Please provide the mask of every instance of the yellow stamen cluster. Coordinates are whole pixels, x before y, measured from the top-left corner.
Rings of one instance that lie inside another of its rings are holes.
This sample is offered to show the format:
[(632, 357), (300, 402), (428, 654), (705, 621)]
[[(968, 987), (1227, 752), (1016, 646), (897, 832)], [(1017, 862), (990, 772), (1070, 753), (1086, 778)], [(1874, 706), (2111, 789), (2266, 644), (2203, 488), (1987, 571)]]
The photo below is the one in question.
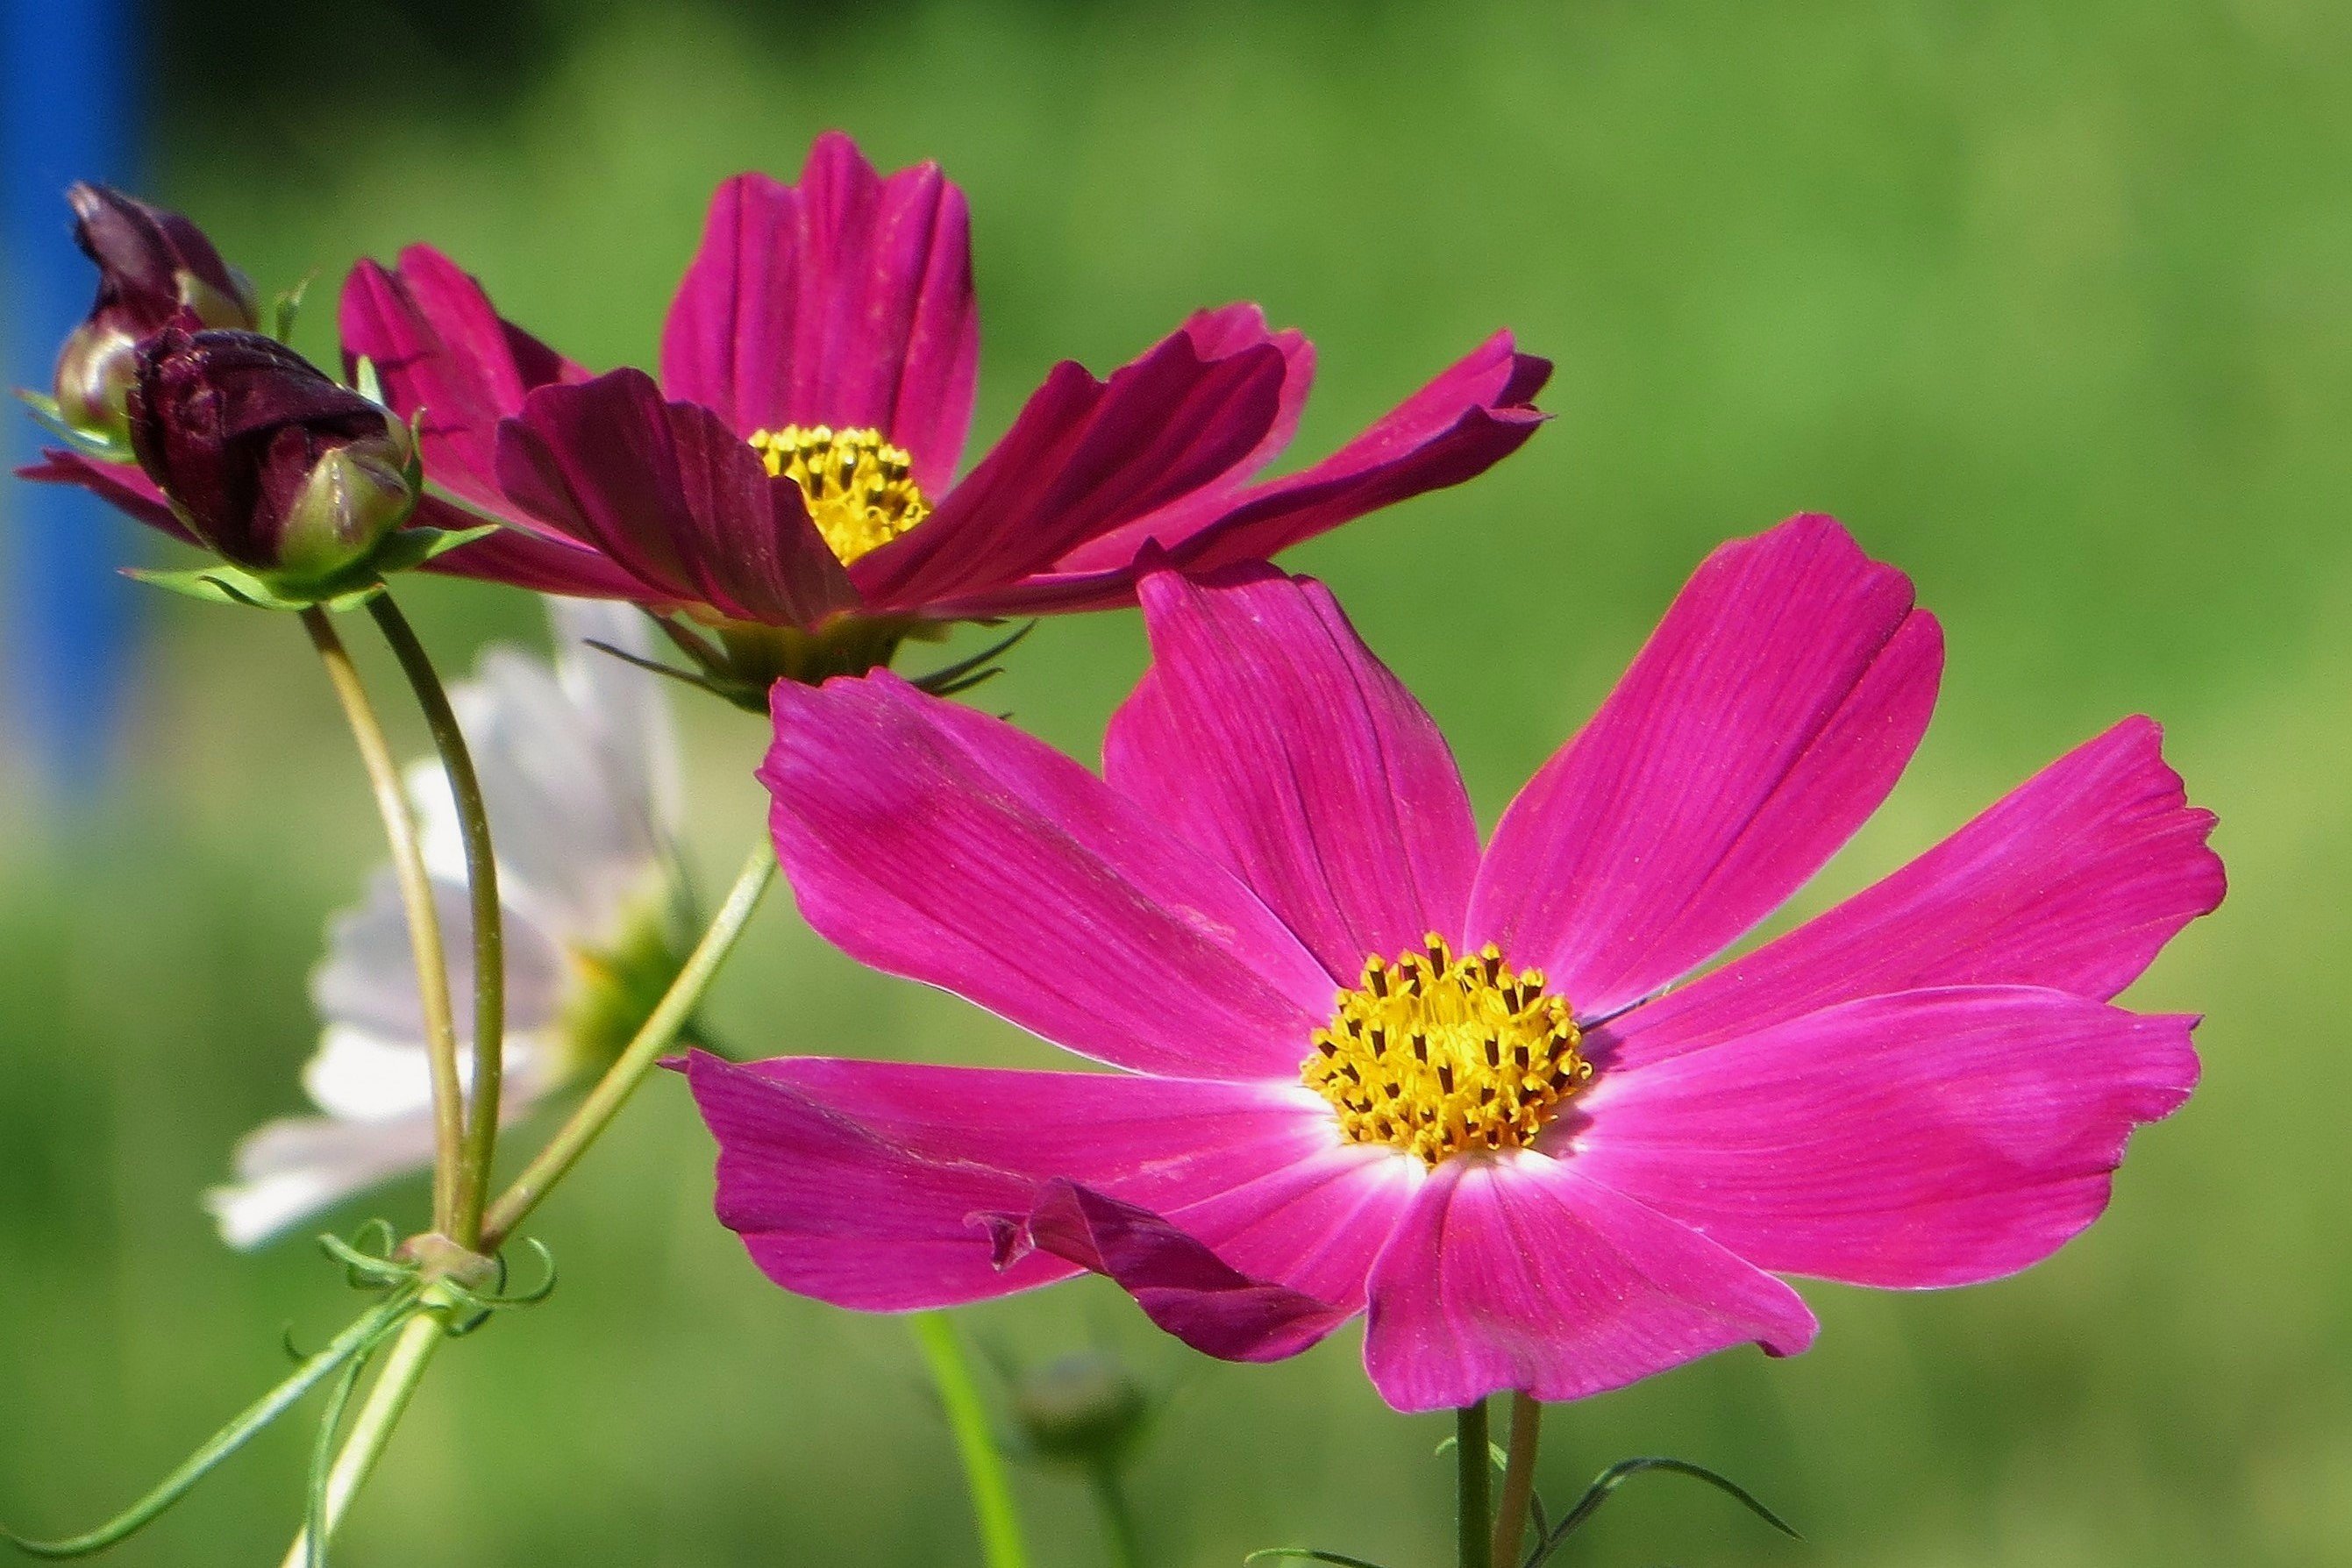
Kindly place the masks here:
[(1494, 944), (1457, 959), (1443, 938), (1431, 932), (1423, 950), (1395, 959), (1367, 958), (1359, 988), (1339, 993), (1330, 1026), (1315, 1031), (1301, 1078), (1334, 1105), (1344, 1134), (1352, 1142), (1391, 1144), (1433, 1165), (1458, 1152), (1528, 1146), (1592, 1070), (1577, 1051), (1580, 1037), (1566, 998), (1544, 994), (1540, 971), (1509, 971)]
[(812, 521), (836, 557), (845, 565), (918, 525), (931, 509), (910, 475), (911, 456), (874, 429), (787, 426), (778, 430), (759, 430), (749, 438), (771, 475), (792, 478), (804, 494)]

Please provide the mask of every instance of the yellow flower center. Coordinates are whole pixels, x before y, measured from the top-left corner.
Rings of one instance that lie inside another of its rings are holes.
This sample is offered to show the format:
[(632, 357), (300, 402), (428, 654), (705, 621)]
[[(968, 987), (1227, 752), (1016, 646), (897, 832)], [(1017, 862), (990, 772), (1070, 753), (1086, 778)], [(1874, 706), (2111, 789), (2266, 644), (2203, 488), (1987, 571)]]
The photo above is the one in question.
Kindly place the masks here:
[(779, 430), (760, 430), (748, 438), (771, 475), (791, 478), (803, 491), (811, 519), (835, 556), (845, 565), (918, 525), (931, 509), (910, 476), (911, 458), (906, 449), (888, 443), (877, 429), (787, 426)]
[(1331, 1102), (1348, 1140), (1406, 1149), (1432, 1166), (1458, 1152), (1528, 1146), (1592, 1070), (1577, 1050), (1580, 1037), (1566, 998), (1545, 994), (1541, 972), (1507, 970), (1494, 944), (1457, 959), (1440, 935), (1430, 933), (1423, 949), (1395, 959), (1367, 958), (1359, 988), (1338, 993), (1331, 1024), (1313, 1034), (1314, 1051), (1301, 1068), (1303, 1081)]

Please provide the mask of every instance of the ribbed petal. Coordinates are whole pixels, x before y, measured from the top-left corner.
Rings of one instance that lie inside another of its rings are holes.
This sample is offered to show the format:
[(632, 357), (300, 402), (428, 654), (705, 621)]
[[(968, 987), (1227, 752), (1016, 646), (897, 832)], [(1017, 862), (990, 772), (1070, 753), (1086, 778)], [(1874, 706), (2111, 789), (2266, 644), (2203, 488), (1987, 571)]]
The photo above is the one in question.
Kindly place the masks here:
[(68, 448), (44, 448), (40, 462), (17, 468), (15, 476), (26, 481), (76, 485), (116, 507), (127, 515), (186, 544), (197, 544), (196, 539), (176, 517), (160, 489), (136, 464), (101, 462)]
[(1576, 1171), (1697, 1229), (1760, 1268), (1895, 1289), (1964, 1285), (2011, 1274), (2043, 1258), (2098, 1217), (2132, 1129), (2168, 1115), (2186, 1100), (2199, 1077), (2189, 1017), (2142, 1016), (2057, 991), (2005, 987), (1918, 991), (1857, 1001), (1642, 1068), (1603, 1076), (1586, 1100), (1571, 1161)]
[(1585, 1017), (1608, 1014), (1656, 991), (1737, 939), (1801, 886), (1884, 799), (1914, 750), (1933, 706), (1941, 664), (1941, 633), (1900, 572), (1870, 560), (1832, 520), (1801, 516), (1757, 538), (1722, 546), (1700, 567), (1601, 711), (1523, 790), (1501, 819), (1473, 894), (1469, 940), (1498, 942), (1512, 964), (1539, 967)]
[(1497, 333), (1331, 456), (1300, 472), (1213, 498), (1213, 503), (1166, 510), (1078, 548), (1045, 570), (972, 605), (973, 612), (1005, 615), (1096, 608), (1123, 603), (1133, 595), (1138, 552), (1147, 542), (1160, 542), (1177, 563), (1193, 571), (1270, 558), (1291, 545), (1386, 506), (1472, 479), (1517, 449), (1548, 416), (1531, 404), (1550, 373), (1550, 362), (1517, 352), (1509, 333)]
[(1284, 417), (1292, 362), (1282, 342), (1265, 338), (1229, 351), (1230, 323), (1214, 331), (1182, 328), (1102, 383), (1072, 361), (1056, 364), (1003, 437), (920, 525), (858, 561), (852, 576), (877, 608), (944, 615), (939, 606), (974, 603), (1052, 563), (1079, 545), (1199, 495), (1225, 493), (1252, 471)]
[[(1065, 1174), (1132, 1201), (1209, 1213), (1219, 1235), (1250, 1230), (1260, 1237), (1252, 1260), (1314, 1281), (1329, 1277), (1318, 1194), (1348, 1191), (1360, 1207), (1370, 1162), (1338, 1147), (1328, 1120), (1297, 1089), (1087, 1073), (1037, 1073), (790, 1058), (741, 1068), (698, 1054), (688, 1067), (697, 1101), (720, 1145), (719, 1209), (721, 1221), (742, 1234), (759, 1264), (779, 1285), (845, 1306), (890, 1310), (982, 1299), (1065, 1276), (1071, 1270), (1039, 1258), (999, 1269), (1000, 1238), (985, 1216), (1028, 1215), (1045, 1182)], [(1263, 1237), (1285, 1229), (1294, 1244), (1286, 1256), (1269, 1250)], [(1366, 1248), (1352, 1279), (1339, 1279), (1360, 1303)]]
[(750, 173), (722, 184), (713, 197), (701, 246), (673, 302), (662, 342), (662, 380), (668, 395), (712, 407), (740, 437), (790, 424), (877, 428), (911, 454), (916, 482), (936, 496), (954, 476), (971, 416), (978, 361), (978, 317), (972, 291), (968, 212), (962, 193), (929, 163), (882, 178), (845, 134), (828, 133), (815, 142), (797, 186)]
[(1330, 977), (1239, 881), (1077, 764), (1002, 721), (921, 694), (894, 675), (880, 673), (814, 689), (780, 681), (772, 694), (776, 738), (759, 775), (775, 798), (771, 821), (781, 858), (809, 923), (862, 963), (942, 986), (1072, 1050), (1129, 1068), (1187, 1077), (1294, 1079), (1330, 1001)]
[(1547, 1403), (1570, 1400), (1625, 1385), (1710, 1352), (1751, 1341), (1778, 1355), (1808, 1347), (1818, 1326), (1796, 1292), (1696, 1232), (1579, 1176), (1572, 1167), (1533, 1153), (1501, 1158), (1455, 1158), (1434, 1169), (1373, 1269), (1366, 1368), (1383, 1399), (1403, 1412), (1455, 1407), (1496, 1392), (1517, 1389)]
[(1146, 1209), (1063, 1179), (1047, 1183), (1029, 1212), (986, 1216), (998, 1242), (998, 1257), (1008, 1263), (1042, 1252), (1112, 1279), (1131, 1295), (1155, 1325), (1201, 1352), (1231, 1362), (1261, 1363), (1284, 1359), (1311, 1347), (1360, 1310), (1237, 1271), (1191, 1232)]
[(1105, 743), (1105, 776), (1113, 787), (1235, 872), (1318, 956), (1339, 985), (1356, 984), (1364, 958), (1416, 949), (1432, 929), (1458, 942), (1479, 856), (1477, 827), (1454, 758), (1425, 710), (1365, 646), (1323, 584), (1260, 567), (1238, 569), (1206, 585), (1169, 571), (1150, 574), (1141, 590), (1154, 666), (1111, 721)]
[(2218, 907), (2226, 888), (2222, 863), (2205, 843), (2215, 823), (2211, 813), (2189, 805), (2181, 780), (2161, 757), (2161, 730), (2147, 718), (2132, 718), (2058, 760), (1927, 854), (1803, 926), (1591, 1034), (1589, 1047), (1613, 1066), (1633, 1068), (1856, 998), (1900, 991), (1957, 985), (2040, 985), (2104, 1001), (2120, 994), (2189, 921)]
[(394, 270), (365, 258), (353, 268), (343, 287), (338, 313), (347, 370), (363, 357), (373, 363), (388, 405), (404, 419), (423, 411), (420, 433), (425, 466), (433, 479), (473, 504), (502, 516), (508, 510), (495, 473), (498, 422), (520, 411), (530, 392), (543, 384), (585, 381), (587, 372), (499, 315), (479, 283), (435, 248), (419, 245), (404, 249)]
[(730, 616), (774, 625), (806, 627), (857, 602), (839, 563), (811, 521), (796, 483), (767, 474), (758, 455), (705, 407), (664, 400), (649, 377), (625, 368), (579, 385), (544, 386), (529, 396), (522, 415), (502, 424), (498, 458), (499, 484), (517, 502), (564, 532), (602, 551), (654, 590), (646, 596), (673, 603), (707, 605)]

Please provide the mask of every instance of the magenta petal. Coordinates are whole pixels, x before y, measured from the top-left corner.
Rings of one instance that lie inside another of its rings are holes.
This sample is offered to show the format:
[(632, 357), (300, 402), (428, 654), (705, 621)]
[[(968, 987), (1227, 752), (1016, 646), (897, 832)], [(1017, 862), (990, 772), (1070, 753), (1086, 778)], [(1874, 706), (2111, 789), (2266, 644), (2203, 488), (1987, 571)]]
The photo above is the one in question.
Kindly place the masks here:
[(1264, 340), (1224, 353), (1222, 331), (1197, 336), (1181, 329), (1102, 383), (1071, 361), (1056, 365), (1001, 440), (920, 525), (859, 560), (852, 576), (876, 606), (938, 616), (978, 614), (992, 595), (1088, 542), (1202, 493), (1225, 491), (1250, 471), (1283, 416), (1291, 361), (1279, 342)]
[[(429, 572), (501, 584), (549, 595), (639, 601), (659, 600), (661, 594), (599, 552), (570, 541), (509, 525), (492, 534), (439, 555), (421, 568)], [(480, 525), (480, 518), (428, 497), (419, 502), (414, 521), (454, 532)]]
[(17, 468), (15, 476), (26, 481), (74, 485), (103, 500), (133, 519), (186, 543), (196, 544), (196, 539), (174, 513), (162, 491), (137, 464), (100, 462), (71, 448), (44, 448), (39, 462)]
[(2101, 1214), (2130, 1131), (2179, 1108), (2199, 1077), (2189, 1017), (2146, 1016), (2056, 991), (2007, 987), (1912, 992), (1854, 1002), (1639, 1069), (1605, 1074), (1580, 1106), (1590, 1124), (1574, 1138), (1575, 1170), (1705, 1234), (1760, 1268), (1894, 1289), (1962, 1285), (2008, 1275), (2047, 1257)]
[(1330, 1002), (1331, 980), (1295, 937), (1228, 873), (1077, 764), (1000, 721), (924, 695), (887, 671), (813, 689), (781, 681), (771, 693), (776, 737), (759, 775), (774, 797), (771, 821), (781, 859), (811, 925), (863, 963), (943, 986), (1073, 1050), (1118, 1065), (1188, 1077), (1293, 1079)]
[(1006, 615), (1105, 607), (1132, 597), (1139, 551), (1156, 541), (1186, 570), (1203, 571), (1232, 563), (1269, 559), (1290, 545), (1383, 507), (1471, 479), (1517, 448), (1547, 417), (1530, 403), (1549, 374), (1549, 362), (1517, 352), (1508, 333), (1497, 333), (1333, 455), (1300, 472), (1235, 491), (1218, 492), (1203, 504), (1164, 510), (1077, 548), (1045, 570), (993, 594), (978, 607)]
[(768, 474), (756, 453), (704, 407), (665, 401), (648, 376), (625, 368), (581, 384), (544, 386), (529, 396), (522, 416), (502, 424), (498, 458), (499, 484), (515, 500), (556, 529), (603, 552), (671, 602), (709, 605), (730, 617), (805, 627), (857, 602), (842, 568), (809, 519), (797, 484)]
[(977, 1215), (1027, 1208), (1036, 1180), (979, 1164), (926, 1160), (755, 1071), (697, 1052), (688, 1059), (688, 1076), (698, 1108), (719, 1145), (716, 1216), (740, 1235), (757, 1267), (782, 1287), (830, 1303), (866, 1310), (907, 1310), (987, 1299), (1066, 1278), (1076, 1269), (1040, 1255), (999, 1269)]
[(877, 428), (911, 454), (916, 482), (936, 496), (952, 480), (971, 415), (978, 356), (978, 320), (972, 288), (968, 212), (962, 193), (929, 163), (881, 178), (845, 135), (829, 132), (815, 142), (797, 186), (751, 173), (725, 182), (713, 196), (702, 242), (674, 300), (662, 339), (662, 380), (668, 395), (710, 406), (741, 437), (793, 425)]
[(1941, 664), (1941, 633), (1901, 573), (1869, 559), (1833, 520), (1808, 515), (1718, 550), (1700, 567), (1600, 712), (1524, 788), (1499, 822), (1473, 895), (1469, 941), (1497, 942), (1514, 965), (1539, 967), (1585, 1017), (1609, 1014), (1655, 991), (1735, 941), (1804, 883), (1885, 797), (1915, 748), (1933, 706)]
[(1373, 1270), (1365, 1357), (1367, 1372), (1387, 1403), (1406, 1412), (1460, 1406), (1494, 1393), (1514, 1389), (1548, 1402), (1570, 1400), (1624, 1385), (1716, 1351), (1753, 1341), (1777, 1355), (1807, 1349), (1818, 1326), (1796, 1292), (1696, 1232), (1578, 1175), (1571, 1167), (1534, 1153), (1501, 1158), (1455, 1158), (1433, 1170)]
[(2162, 760), (2160, 730), (2149, 719), (2131, 718), (2058, 760), (1927, 854), (1811, 921), (1596, 1032), (1592, 1043), (1614, 1066), (1635, 1068), (1861, 996), (1952, 985), (2040, 985), (2105, 1001), (2131, 984), (2181, 927), (2220, 905), (2227, 881), (2221, 862), (2207, 846), (2212, 814), (2188, 805), (2180, 777)]
[(1145, 1209), (1064, 1180), (1046, 1183), (1030, 1211), (985, 1216), (998, 1237), (998, 1257), (1011, 1265), (1041, 1252), (1108, 1277), (1129, 1292), (1157, 1326), (1199, 1352), (1226, 1361), (1261, 1363), (1284, 1359), (1313, 1346), (1359, 1310), (1238, 1272), (1194, 1237)]
[(396, 270), (362, 258), (347, 277), (338, 311), (347, 367), (363, 356), (373, 364), (388, 405), (404, 418), (423, 411), (420, 434), (425, 463), (434, 480), (475, 505), (503, 516), (507, 508), (496, 478), (497, 427), (500, 419), (520, 412), (529, 393), (542, 384), (582, 382), (587, 373), (499, 315), (478, 281), (429, 246), (413, 246), (402, 251)]
[(1432, 929), (1458, 942), (1479, 856), (1476, 824), (1452, 754), (1424, 710), (1365, 646), (1324, 585), (1260, 567), (1233, 572), (1208, 586), (1167, 571), (1147, 576), (1141, 594), (1155, 663), (1112, 721), (1105, 742), (1105, 776), (1112, 786), (1233, 870), (1301, 938), (1341, 985), (1356, 984), (1365, 958), (1417, 949)]

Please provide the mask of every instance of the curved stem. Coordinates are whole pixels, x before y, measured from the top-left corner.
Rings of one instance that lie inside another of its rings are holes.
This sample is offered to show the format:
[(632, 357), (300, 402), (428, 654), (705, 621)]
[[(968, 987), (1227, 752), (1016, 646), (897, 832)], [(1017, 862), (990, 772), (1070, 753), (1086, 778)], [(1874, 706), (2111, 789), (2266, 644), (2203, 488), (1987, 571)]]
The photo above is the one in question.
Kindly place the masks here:
[(1491, 1568), (1490, 1473), (1491, 1459), (1486, 1402), (1482, 1398), (1457, 1411), (1457, 1458), (1459, 1568)]
[(1089, 1468), (1088, 1479), (1103, 1521), (1107, 1548), (1106, 1562), (1113, 1568), (1140, 1568), (1142, 1559), (1135, 1520), (1119, 1482), (1115, 1464), (1099, 1461)]
[(325, 613), (313, 605), (299, 616), (315, 647), (352, 732), (378, 807), (407, 922), (425, 1034), (436, 1135), (433, 1191), (435, 1228), (447, 1231), (454, 1215), (465, 1142), (463, 1093), (457, 1068), (457, 1042), (448, 988), (445, 949), (430, 878), (425, 867), (415, 826), (386, 737), (349, 654)]
[(1529, 1518), (1542, 1417), (1542, 1405), (1523, 1391), (1513, 1391), (1510, 1401), (1507, 1461), (1498, 1506), (1496, 1512), (1491, 1550), (1492, 1568), (1512, 1568), (1517, 1562)]
[(467, 744), (432, 660), (387, 589), (368, 601), (368, 607), (410, 682), (435, 742), (455, 803), (467, 866), (473, 945), (472, 1066), (470, 1104), (453, 1201), (444, 1233), (468, 1249), (478, 1246), (498, 1134), (503, 1054), (504, 981), (502, 909), (487, 808)]
[(977, 1387), (952, 1322), (943, 1311), (921, 1311), (908, 1319), (947, 1415), (965, 1475), (988, 1568), (1025, 1568), (1025, 1549), (1005, 1469)]
[[(437, 1312), (428, 1309), (415, 1315), (398, 1333), (328, 1476), (319, 1512), (322, 1548), (332, 1537), (357, 1490), (373, 1470), (416, 1389), (435, 1352), (448, 1334)], [(284, 1568), (307, 1568), (312, 1558), (308, 1528), (297, 1537), (284, 1559)]]
[(576, 1163), (675, 1040), (741, 933), (773, 878), (777, 867), (772, 847), (764, 837), (746, 860), (719, 910), (654, 1012), (592, 1091), (486, 1214), (478, 1250), (492, 1254)]
[(28, 1555), (56, 1559), (89, 1555), (110, 1547), (142, 1529), (181, 1499), (216, 1467), (319, 1384), (352, 1361), (369, 1352), (403, 1317), (417, 1309), (414, 1289), (394, 1295), (353, 1322), (319, 1352), (304, 1361), (296, 1372), (240, 1414), (137, 1502), (103, 1526), (77, 1537), (53, 1541), (34, 1540), (0, 1530), (0, 1537)]

